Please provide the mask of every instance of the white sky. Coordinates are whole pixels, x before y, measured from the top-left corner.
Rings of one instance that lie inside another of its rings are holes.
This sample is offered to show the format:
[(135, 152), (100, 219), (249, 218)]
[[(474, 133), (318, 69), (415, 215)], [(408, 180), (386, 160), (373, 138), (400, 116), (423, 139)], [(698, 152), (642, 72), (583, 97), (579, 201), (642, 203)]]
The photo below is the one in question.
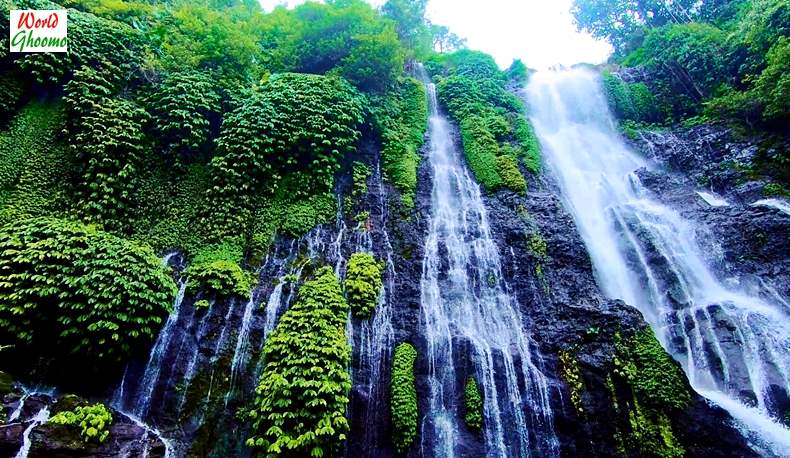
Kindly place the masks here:
[[(581, 62), (597, 64), (606, 60), (611, 49), (607, 43), (595, 40), (587, 34), (576, 32), (570, 12), (571, 0), (429, 0), (426, 15), (433, 23), (446, 26), (453, 32), (466, 39), (469, 48), (483, 51), (494, 56), (501, 67), (508, 67), (514, 58), (521, 58), (529, 68), (541, 69), (557, 64), (568, 65)], [(305, 0), (258, 0), (268, 12), (276, 5), (285, 4), (291, 7)], [(374, 5), (381, 5), (385, 0), (367, 0)]]

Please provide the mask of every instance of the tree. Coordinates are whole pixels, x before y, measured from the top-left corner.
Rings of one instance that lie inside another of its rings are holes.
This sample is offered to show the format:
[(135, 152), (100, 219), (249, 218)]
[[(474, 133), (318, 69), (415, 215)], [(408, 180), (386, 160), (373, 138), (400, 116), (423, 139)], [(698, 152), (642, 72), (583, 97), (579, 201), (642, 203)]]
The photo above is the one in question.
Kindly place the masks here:
[(578, 29), (591, 33), (594, 37), (608, 40), (620, 55), (638, 46), (645, 26), (656, 27), (671, 23), (684, 23), (693, 21), (691, 12), (696, 0), (575, 0), (571, 11), (575, 18)]
[(412, 57), (418, 57), (425, 54), (429, 50), (431, 38), (427, 23), (424, 17), (427, 3), (427, 0), (388, 0), (382, 8), (383, 14), (396, 22), (398, 35), (404, 46), (412, 52)]
[(466, 39), (460, 37), (454, 33), (450, 32), (448, 27), (439, 25), (431, 24), (430, 29), (432, 37), (433, 47), (434, 50), (440, 53), (448, 52), (452, 52), (466, 47)]

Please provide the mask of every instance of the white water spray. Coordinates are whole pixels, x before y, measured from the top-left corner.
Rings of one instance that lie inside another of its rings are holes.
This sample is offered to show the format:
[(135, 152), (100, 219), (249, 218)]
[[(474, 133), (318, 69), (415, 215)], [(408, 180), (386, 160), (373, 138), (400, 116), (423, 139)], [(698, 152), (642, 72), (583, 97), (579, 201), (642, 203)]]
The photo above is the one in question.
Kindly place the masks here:
[(508, 293), (503, 277), (497, 245), (493, 239), (479, 186), (470, 176), (454, 144), (449, 123), (438, 111), (435, 87), (427, 83), (431, 110), (429, 131), (430, 141), (429, 161), (433, 173), (432, 210), (426, 242), (421, 283), (421, 299), (423, 335), (427, 341), (429, 400), (421, 430), (423, 455), (451, 458), (460, 454), (458, 447), (461, 430), (458, 402), (464, 381), (458, 379), (455, 362), (463, 358), (472, 359), (476, 379), (484, 394), (484, 426), (486, 457), (558, 456), (559, 452), (549, 403), (546, 379), (534, 364), (530, 341), (523, 329), (525, 325), (517, 305)]
[(647, 164), (631, 152), (621, 140), (601, 89), (598, 76), (590, 71), (578, 69), (556, 72), (543, 72), (532, 76), (527, 92), (533, 124), (542, 144), (547, 161), (560, 186), (568, 209), (572, 213), (593, 260), (602, 289), (610, 297), (622, 299), (641, 311), (664, 346), (683, 365), (694, 389), (728, 410), (752, 440), (760, 441), (759, 448), (777, 456), (790, 456), (790, 432), (777, 421), (777, 399), (790, 392), (790, 318), (781, 306), (727, 287), (710, 269), (705, 255), (697, 243), (694, 227), (675, 211), (651, 199), (633, 172)]

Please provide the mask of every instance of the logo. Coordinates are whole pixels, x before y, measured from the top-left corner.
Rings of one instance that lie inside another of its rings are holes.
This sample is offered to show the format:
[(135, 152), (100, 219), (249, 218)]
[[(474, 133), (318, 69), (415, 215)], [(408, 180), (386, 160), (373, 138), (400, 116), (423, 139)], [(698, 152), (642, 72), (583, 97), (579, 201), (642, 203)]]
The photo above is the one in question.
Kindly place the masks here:
[(67, 10), (11, 10), (10, 15), (9, 40), (11, 52), (67, 52)]

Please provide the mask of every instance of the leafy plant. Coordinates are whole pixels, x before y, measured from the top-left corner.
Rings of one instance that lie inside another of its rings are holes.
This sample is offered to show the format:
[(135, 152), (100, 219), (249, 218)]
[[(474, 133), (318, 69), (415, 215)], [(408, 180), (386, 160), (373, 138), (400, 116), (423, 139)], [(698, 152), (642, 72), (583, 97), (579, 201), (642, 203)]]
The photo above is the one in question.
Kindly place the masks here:
[(472, 172), (485, 189), (492, 192), (504, 187), (522, 194), (526, 192), (527, 185), (519, 167), (521, 163), (530, 173), (539, 174), (541, 165), (539, 145), (528, 121), (523, 115), (524, 109), (523, 103), (508, 90), (506, 85), (510, 77), (501, 71), (490, 56), (474, 51), (463, 50), (436, 58), (428, 65), (432, 72), (439, 76), (437, 87), (439, 98), (454, 119), (459, 123), (465, 156)]
[(346, 438), (349, 428), (346, 414), (351, 380), (347, 369), (350, 363), (351, 353), (345, 334), (348, 307), (334, 273), (330, 267), (324, 267), (316, 271), (314, 278), (304, 283), (299, 290), (297, 301), (284, 315), (266, 342), (263, 351), (264, 368), (258, 384), (254, 406), (249, 413), (253, 431), (246, 444), (265, 456), (332, 456)]
[(390, 388), (391, 392), (391, 409), (393, 432), (393, 441), (396, 451), (400, 454), (405, 454), (411, 447), (417, 436), (417, 422), (418, 418), (417, 403), (417, 397), (414, 370), (417, 354), (416, 350), (410, 343), (404, 342), (396, 347), (394, 353)]
[(192, 160), (206, 155), (206, 151), (211, 148), (212, 124), (218, 123), (222, 107), (220, 106), (221, 98), (209, 73), (194, 72), (176, 72), (169, 74), (159, 87), (146, 99), (146, 103), (154, 117), (154, 132), (158, 142), (167, 154), (174, 155), (177, 163)]
[(331, 191), (334, 175), (340, 169), (340, 160), (355, 149), (355, 145), (360, 133), (357, 128), (362, 121), (363, 100), (358, 93), (339, 77), (298, 74), (273, 75), (262, 89), (252, 94), (241, 106), (226, 117), (221, 134), (217, 142), (218, 154), (212, 161), (213, 185), (209, 190), (210, 210), (205, 219), (211, 240), (220, 241), (223, 235), (233, 234), (233, 227), (244, 227), (249, 222), (255, 205), (252, 198), (265, 190), (276, 195), (285, 175), (300, 172), (301, 183), (287, 187), (293, 199)]
[(189, 279), (187, 285), (189, 289), (195, 292), (203, 292), (218, 298), (225, 298), (230, 297), (247, 298), (256, 282), (252, 274), (245, 272), (239, 265), (242, 252), (235, 247), (226, 245), (204, 247), (195, 257), (185, 272)]
[(571, 402), (576, 410), (577, 414), (584, 415), (584, 407), (582, 401), (581, 395), (585, 388), (584, 381), (578, 362), (574, 353), (567, 350), (563, 350), (559, 352), (560, 366), (560, 373), (563, 379), (568, 385), (571, 396)]
[(60, 412), (48, 420), (51, 423), (72, 426), (79, 426), (81, 429), (81, 435), (84, 442), (96, 442), (100, 444), (106, 441), (109, 434), (109, 428), (113, 422), (112, 412), (103, 404), (98, 403), (90, 406), (78, 406), (73, 410)]
[(470, 377), (467, 381), (464, 389), (465, 407), (465, 412), (464, 419), (467, 426), (474, 431), (480, 431), (483, 426), (483, 401), (481, 393), (476, 381), (474, 378)]
[(423, 85), (414, 78), (400, 80), (396, 88), (385, 96), (372, 98), (372, 108), (373, 120), (382, 141), (381, 165), (384, 175), (401, 193), (402, 202), (406, 208), (413, 208), (417, 182), (417, 169), (420, 159), (418, 152), (423, 143), (428, 120), (427, 97)]
[(23, 347), (33, 345), (37, 354), (115, 361), (124, 359), (136, 348), (144, 345), (153, 338), (175, 295), (175, 285), (167, 270), (150, 249), (79, 223), (48, 218), (38, 218), (16, 222), (0, 228), (0, 335), (4, 341), (17, 342)]
[(377, 304), (382, 287), (382, 267), (371, 254), (362, 252), (354, 253), (349, 259), (344, 286), (348, 302), (354, 315), (360, 318), (369, 318), (372, 314)]

